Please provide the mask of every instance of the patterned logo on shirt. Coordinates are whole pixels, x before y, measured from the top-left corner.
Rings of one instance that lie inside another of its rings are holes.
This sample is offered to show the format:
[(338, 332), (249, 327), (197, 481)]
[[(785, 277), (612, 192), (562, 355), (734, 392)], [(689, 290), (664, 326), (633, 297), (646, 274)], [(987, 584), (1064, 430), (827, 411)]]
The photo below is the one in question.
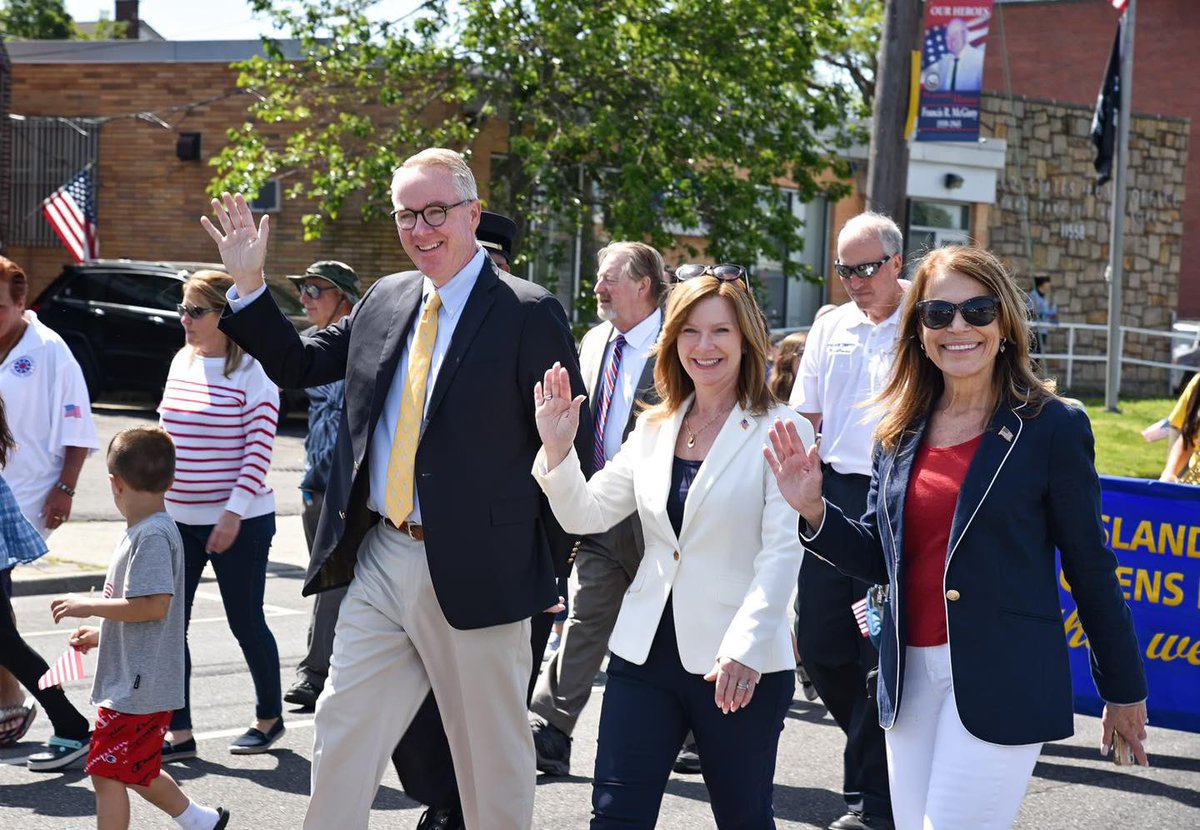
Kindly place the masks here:
[(32, 374), (34, 367), (34, 363), (31, 357), (25, 355), (16, 358), (12, 365), (12, 370), (14, 374), (20, 377), (24, 377)]

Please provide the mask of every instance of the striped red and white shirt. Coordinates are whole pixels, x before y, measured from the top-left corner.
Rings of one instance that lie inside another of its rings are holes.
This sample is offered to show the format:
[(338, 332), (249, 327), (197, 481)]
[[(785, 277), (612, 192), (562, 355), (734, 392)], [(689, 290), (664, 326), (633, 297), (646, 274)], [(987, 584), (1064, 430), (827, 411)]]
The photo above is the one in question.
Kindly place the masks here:
[(229, 378), (224, 376), (224, 357), (201, 357), (185, 346), (173, 359), (159, 409), (161, 425), (176, 443), (176, 474), (174, 483), (166, 495), (166, 508), (173, 519), (183, 524), (214, 525), (226, 510), (247, 519), (275, 512), (274, 491), (266, 484), (278, 419), (278, 389), (266, 375), (259, 363), (248, 356)]

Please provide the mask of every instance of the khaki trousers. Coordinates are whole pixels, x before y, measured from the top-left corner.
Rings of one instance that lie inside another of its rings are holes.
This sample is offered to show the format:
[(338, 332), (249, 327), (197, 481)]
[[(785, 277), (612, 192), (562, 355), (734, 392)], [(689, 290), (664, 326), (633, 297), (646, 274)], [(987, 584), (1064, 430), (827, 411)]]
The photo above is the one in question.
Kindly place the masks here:
[(456, 630), (447, 623), (433, 590), (424, 545), (380, 523), (366, 535), (337, 624), (330, 673), (316, 709), (310, 802), (304, 824), (305, 830), (335, 830), (368, 828), (370, 808), (392, 753), (431, 687), (436, 697), (449, 739), (467, 830), (530, 830), (536, 777), (534, 748), (526, 714), (526, 694), (531, 668), (529, 620), (466, 631)]

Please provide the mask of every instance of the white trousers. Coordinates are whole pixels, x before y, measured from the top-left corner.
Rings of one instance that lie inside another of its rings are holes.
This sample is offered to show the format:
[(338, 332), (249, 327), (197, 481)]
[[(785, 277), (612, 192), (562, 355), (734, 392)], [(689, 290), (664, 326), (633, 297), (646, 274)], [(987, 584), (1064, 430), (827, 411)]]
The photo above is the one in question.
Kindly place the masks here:
[(1013, 746), (988, 743), (970, 734), (959, 719), (952, 686), (949, 645), (922, 648), (908, 647), (901, 705), (895, 725), (885, 732), (893, 816), (897, 830), (1007, 830), (1015, 820), (1041, 748), (1041, 743)]
[(370, 808), (393, 751), (432, 686), (437, 700), (451, 749), (467, 830), (530, 830), (536, 779), (534, 748), (526, 713), (526, 694), (531, 668), (529, 620), (468, 631), (454, 629), (445, 619), (432, 587), (424, 545), (381, 524), (369, 532), (361, 545), (355, 575), (340, 609), (328, 678), (316, 708), (310, 799), (304, 830), (361, 830), (368, 827)]

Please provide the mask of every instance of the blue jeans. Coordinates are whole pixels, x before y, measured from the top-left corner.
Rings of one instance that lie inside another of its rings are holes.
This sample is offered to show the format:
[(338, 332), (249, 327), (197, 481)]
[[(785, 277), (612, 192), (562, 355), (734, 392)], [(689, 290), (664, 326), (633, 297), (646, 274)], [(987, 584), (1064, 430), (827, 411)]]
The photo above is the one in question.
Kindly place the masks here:
[[(280, 667), (277, 645), (263, 613), (266, 569), (271, 542), (275, 532), (275, 515), (271, 513), (242, 521), (239, 533), (234, 542), (224, 553), (210, 555), (204, 550), (214, 526), (176, 524), (184, 541), (185, 565), (185, 626), (190, 627), (194, 597), (206, 564), (211, 560), (216, 576), (229, 625), (243, 652), (254, 684), (256, 695), (256, 718), (265, 719), (280, 717), (282, 710)], [(185, 705), (174, 713), (169, 727), (173, 730), (192, 729), (190, 683), (192, 665), (190, 651), (185, 642)]]
[(635, 665), (616, 655), (610, 655), (600, 725), (594, 778), (592, 830), (635, 828), (654, 829), (673, 762), (689, 729), (694, 733), (714, 816), (719, 830), (769, 830), (775, 827), (772, 799), (777, 750), (785, 716), (793, 696), (795, 680), (792, 670), (762, 674), (749, 706), (725, 716), (714, 702), (714, 684), (684, 670), (678, 653), (672, 605), (669, 599), (645, 664)]

